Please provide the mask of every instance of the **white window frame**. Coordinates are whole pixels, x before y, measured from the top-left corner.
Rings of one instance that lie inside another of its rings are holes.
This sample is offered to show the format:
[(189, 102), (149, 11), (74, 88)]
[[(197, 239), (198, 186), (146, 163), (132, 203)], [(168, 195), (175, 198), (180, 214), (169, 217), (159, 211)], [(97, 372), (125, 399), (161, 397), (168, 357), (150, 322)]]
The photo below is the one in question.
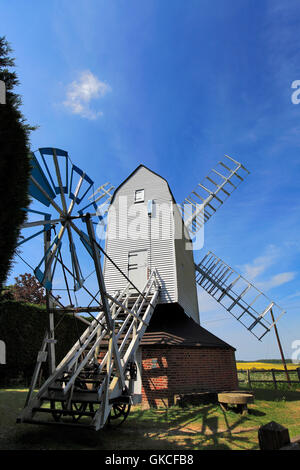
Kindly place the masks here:
[[(139, 189), (135, 191), (135, 203), (144, 202), (145, 198), (144, 189)], [(141, 193), (141, 196), (138, 196), (139, 193)]]

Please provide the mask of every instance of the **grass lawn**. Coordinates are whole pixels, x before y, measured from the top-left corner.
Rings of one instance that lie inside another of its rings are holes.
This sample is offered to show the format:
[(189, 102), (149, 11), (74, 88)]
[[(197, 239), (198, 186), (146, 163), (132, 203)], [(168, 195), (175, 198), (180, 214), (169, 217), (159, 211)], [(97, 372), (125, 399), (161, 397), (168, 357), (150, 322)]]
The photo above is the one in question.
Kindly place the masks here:
[(184, 408), (174, 407), (167, 409), (159, 409), (143, 410), (139, 407), (134, 407), (123, 425), (115, 429), (108, 428), (97, 433), (89, 430), (51, 426), (20, 424), (15, 423), (17, 415), (23, 407), (27, 390), (23, 389), (1, 389), (0, 394), (0, 450), (38, 450), (42, 449), (49, 450), (136, 450), (140, 449), (153, 450), (198, 450), (202, 449), (217, 450), (241, 450), (258, 449), (257, 431), (260, 426), (271, 421), (275, 421), (287, 427), (292, 438), (300, 434), (300, 390), (295, 391), (262, 389), (254, 390), (255, 402), (248, 407), (252, 412), (245, 417), (233, 411), (223, 412), (218, 405), (202, 405)]

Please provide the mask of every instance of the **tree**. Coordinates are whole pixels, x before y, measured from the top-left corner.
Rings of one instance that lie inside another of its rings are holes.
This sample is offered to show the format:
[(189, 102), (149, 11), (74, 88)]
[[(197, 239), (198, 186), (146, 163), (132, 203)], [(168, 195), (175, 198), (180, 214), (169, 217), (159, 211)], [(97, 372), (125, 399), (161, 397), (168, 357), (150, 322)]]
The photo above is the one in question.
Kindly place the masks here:
[(26, 121), (20, 110), (22, 102), (20, 95), (16, 94), (14, 90), (19, 83), (16, 73), (10, 69), (15, 66), (15, 61), (10, 55), (12, 50), (5, 37), (0, 37), (0, 80), (4, 81), (6, 86), (6, 104), (0, 105), (0, 147), (1, 151), (0, 166), (0, 199), (1, 203), (0, 220), (0, 290), (4, 283), (12, 264), (12, 260), (16, 247), (21, 227), (26, 217), (26, 212), (22, 209), (27, 207), (30, 201), (28, 194), (28, 183), (30, 171), (29, 140), (30, 132), (35, 128), (29, 125)]
[(26, 302), (34, 304), (45, 304), (46, 302), (45, 290), (42, 286), (32, 274), (28, 273), (24, 273), (15, 278), (16, 283), (9, 288), (15, 301)]

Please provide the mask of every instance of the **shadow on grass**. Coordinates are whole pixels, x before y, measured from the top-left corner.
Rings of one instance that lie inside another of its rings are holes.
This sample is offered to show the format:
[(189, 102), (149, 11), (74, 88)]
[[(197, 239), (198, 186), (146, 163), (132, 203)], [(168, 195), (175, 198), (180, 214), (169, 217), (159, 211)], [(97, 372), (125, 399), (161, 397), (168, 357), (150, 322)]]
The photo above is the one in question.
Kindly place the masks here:
[[(21, 436), (16, 439), (11, 449), (62, 450), (103, 450), (107, 451), (126, 450), (183, 450), (214, 449), (230, 450), (230, 446), (225, 442), (219, 442), (219, 437), (203, 436), (202, 435), (190, 437), (187, 432), (173, 437), (160, 435), (159, 432), (155, 435), (146, 433), (142, 433), (137, 430), (132, 434), (125, 429), (125, 423), (122, 429), (116, 430), (103, 430), (96, 432), (86, 430), (82, 431), (75, 429), (60, 430), (50, 429), (47, 427), (35, 426), (36, 430), (23, 431)], [(249, 442), (244, 437), (233, 438), (236, 443)], [(220, 437), (225, 437), (220, 434)]]
[[(237, 449), (248, 449), (257, 448), (257, 435), (251, 440), (245, 435), (245, 431), (249, 431), (249, 427), (243, 430), (242, 426), (249, 425), (249, 420), (248, 416), (243, 416), (233, 411), (223, 412), (217, 404), (208, 405), (192, 406), (183, 408), (173, 407), (160, 412), (164, 419), (156, 423), (150, 417), (157, 412), (150, 410), (138, 410), (132, 413), (131, 419), (127, 426), (132, 427), (136, 424), (140, 430), (143, 428), (155, 439), (161, 439), (166, 436), (169, 443), (172, 439), (178, 443), (184, 444), (184, 449), (211, 449), (216, 450), (236, 448)], [(257, 426), (252, 425), (252, 429), (256, 430)]]
[(250, 416), (257, 416), (259, 417), (266, 416), (266, 413), (260, 411), (252, 408), (248, 410)]
[[(173, 407), (165, 409), (157, 409), (143, 410), (135, 406), (123, 425), (117, 428), (106, 428), (98, 432), (90, 430), (55, 426), (49, 426), (25, 424), (16, 424), (16, 419), (24, 404), (27, 392), (26, 390), (0, 390), (0, 412), (1, 416), (0, 449), (28, 449), (71, 450), (75, 449), (84, 450), (186, 450), (211, 449), (215, 450), (250, 449), (257, 447), (257, 433), (249, 435), (254, 423), (246, 416), (238, 415), (233, 412), (224, 413), (216, 404), (189, 407), (185, 408)], [(257, 410), (251, 410), (254, 415), (262, 416)]]

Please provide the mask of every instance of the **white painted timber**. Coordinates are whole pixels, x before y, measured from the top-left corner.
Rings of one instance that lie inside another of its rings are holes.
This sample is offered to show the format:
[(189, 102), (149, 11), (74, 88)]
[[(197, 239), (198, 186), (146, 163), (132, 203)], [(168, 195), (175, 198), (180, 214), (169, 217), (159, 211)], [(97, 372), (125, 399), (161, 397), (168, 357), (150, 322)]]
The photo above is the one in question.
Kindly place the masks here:
[[(109, 256), (127, 276), (131, 277), (129, 266), (130, 253), (147, 250), (148, 275), (155, 268), (158, 274), (158, 278), (161, 286), (160, 303), (179, 303), (188, 315), (199, 323), (199, 318), (193, 251), (186, 249), (186, 239), (182, 238), (176, 239), (175, 232), (175, 223), (184, 226), (181, 216), (166, 180), (141, 164), (115, 191), (108, 213), (106, 246), (105, 251)], [(104, 276), (106, 288), (111, 295), (115, 292), (124, 288), (128, 282), (106, 257), (104, 263)], [(137, 191), (144, 196), (144, 200), (140, 202), (135, 202)]]

